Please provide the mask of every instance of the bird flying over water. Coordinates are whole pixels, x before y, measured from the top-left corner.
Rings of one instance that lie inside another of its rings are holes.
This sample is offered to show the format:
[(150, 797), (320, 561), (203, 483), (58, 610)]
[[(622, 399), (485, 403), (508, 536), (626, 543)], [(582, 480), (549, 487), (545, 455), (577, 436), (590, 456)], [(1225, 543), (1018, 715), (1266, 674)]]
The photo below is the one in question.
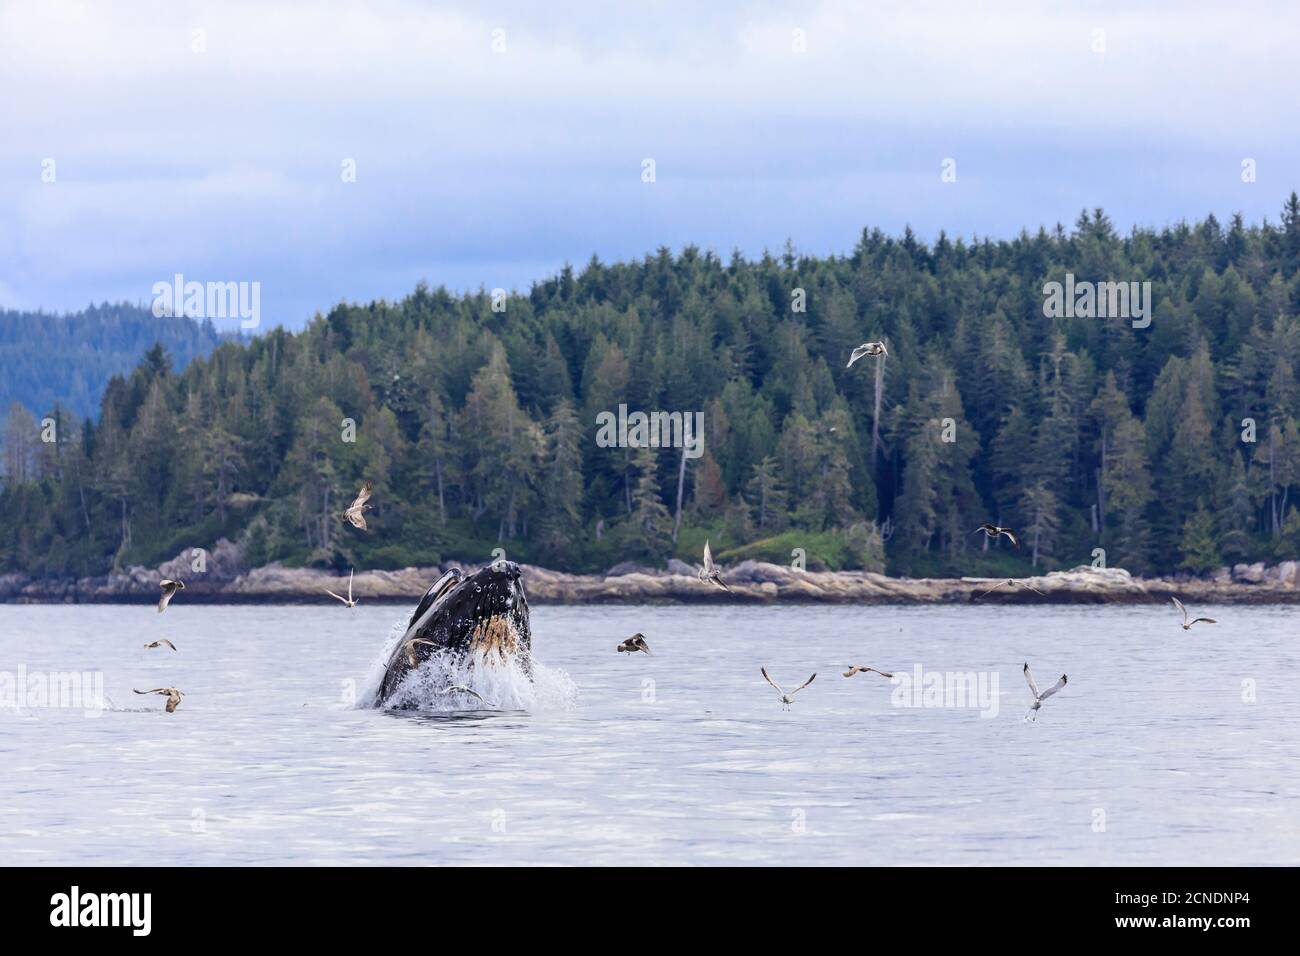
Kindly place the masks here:
[(133, 688), (134, 693), (141, 695), (158, 694), (167, 697), (165, 709), (167, 713), (173, 713), (180, 703), (183, 693), (176, 688), (157, 688), (145, 691), (138, 690)]
[(473, 697), (484, 703), (489, 703), (472, 689), (464, 685), (448, 685), (450, 686), (435, 692), (440, 695), (449, 695), (453, 693), (459, 693), (468, 695)]
[(878, 356), (883, 355), (887, 356), (886, 345), (882, 342), (867, 342), (855, 348), (852, 352), (846, 368), (850, 367), (857, 361), (866, 356)]
[(1195, 623), (1218, 623), (1215, 619), (1200, 617), (1189, 620), (1189, 613), (1181, 602), (1175, 597), (1170, 596), (1173, 603), (1182, 613), (1183, 617), (1182, 628), (1186, 631), (1190, 629)]
[(159, 582), (162, 593), (157, 609), (158, 613), (162, 613), (166, 609), (176, 592), (185, 588), (185, 584), (181, 581), (175, 581), (168, 579), (163, 579)]
[(768, 675), (765, 667), (760, 668), (762, 675), (767, 682), (781, 694), (781, 700), (784, 709), (788, 709), (792, 702), (793, 695), (807, 686), (812, 683), (816, 676), (815, 672), (801, 685), (788, 693)]
[(328, 589), (322, 589), (328, 594), (340, 601), (348, 608), (354, 607), (359, 603), (352, 597), (352, 588), (354, 569), (351, 569), (349, 576), (348, 593), (346, 598)]
[(165, 639), (161, 639), (143, 645), (145, 649), (154, 649), (164, 645), (173, 651), (177, 650), (174, 644), (169, 640)]
[(891, 673), (882, 671), (872, 667), (860, 665), (841, 665), (847, 668), (843, 673), (843, 677), (848, 678), (852, 677), (859, 673), (865, 673), (874, 672), (886, 678), (891, 679), (895, 676)]
[(1064, 673), (1055, 684), (1045, 691), (1040, 693), (1030, 671), (1027, 661), (1023, 667), (1023, 672), (1034, 699), (1029, 713), (1025, 719), (1030, 719), (1030, 714), (1036, 721), (1036, 713), (1040, 708), (1043, 701), (1057, 693), (1066, 686), (1068, 679)]
[(706, 539), (703, 555), (703, 567), (698, 573), (698, 578), (702, 581), (711, 581), (718, 586), (730, 592), (730, 588), (720, 579), (720, 571), (715, 564), (712, 557), (709, 541)]
[(618, 645), (617, 651), (621, 653), (634, 653), (640, 650), (648, 655), (651, 654), (643, 634), (638, 632)]
[(1042, 591), (1030, 584), (1017, 581), (1013, 579), (1007, 579), (1002, 581), (985, 591), (975, 596), (972, 600), (982, 597), (1002, 587), (1019, 588), (1026, 588), (1032, 590), (1041, 595), (1046, 596)]
[(367, 503), (371, 496), (372, 490), (372, 481), (366, 480), (353, 502), (344, 512), (344, 516), (349, 523), (361, 530), (367, 530), (367, 525), (363, 511), (372, 509)]
[(1008, 538), (1015, 547), (1019, 548), (1019, 541), (1013, 529), (1006, 527), (1002, 527), (996, 526), (990, 523), (986, 523), (977, 528), (973, 533), (983, 532), (987, 537), (995, 539), (1000, 535)]

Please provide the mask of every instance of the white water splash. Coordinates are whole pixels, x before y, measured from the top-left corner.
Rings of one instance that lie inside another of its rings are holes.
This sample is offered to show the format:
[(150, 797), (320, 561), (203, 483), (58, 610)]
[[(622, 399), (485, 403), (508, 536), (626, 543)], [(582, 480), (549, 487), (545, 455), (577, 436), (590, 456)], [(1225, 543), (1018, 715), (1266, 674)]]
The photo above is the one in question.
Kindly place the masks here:
[[(503, 662), (494, 656), (488, 663), (480, 652), (470, 655), (435, 653), (409, 673), (384, 705), (386, 709), (411, 709), (428, 713), (444, 713), (478, 711), (539, 711), (568, 710), (576, 706), (577, 688), (567, 672), (545, 666), (532, 660), (532, 679), (515, 657)], [(393, 626), (382, 650), (372, 663), (358, 693), (358, 709), (375, 707), (389, 658), (406, 631), (407, 624), (398, 621)], [(444, 692), (457, 685), (473, 689), (482, 699), (460, 692)]]

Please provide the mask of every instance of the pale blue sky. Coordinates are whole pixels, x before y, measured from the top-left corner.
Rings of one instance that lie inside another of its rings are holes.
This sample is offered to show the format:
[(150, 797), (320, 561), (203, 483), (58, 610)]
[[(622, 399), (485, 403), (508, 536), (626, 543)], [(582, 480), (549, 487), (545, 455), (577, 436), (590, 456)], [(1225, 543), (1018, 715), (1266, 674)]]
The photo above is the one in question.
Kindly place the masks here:
[[(1274, 220), (1287, 192), (1300, 186), (1300, 73), (1293, 58), (1300, 17), (1294, 4), (1136, 4), (745, 3), (701, 14), (698, 2), (611, 4), (343, 2), (302, 5), (282, 1), (51, 3), (0, 2), (0, 307), (70, 309), (96, 299), (148, 301), (151, 285), (181, 271), (187, 279), (261, 282), (264, 322), (295, 326), (341, 299), (398, 298), (422, 278), (454, 288), (520, 287), (597, 253), (606, 262), (692, 242), (725, 255), (784, 246), (819, 255), (850, 251), (864, 227), (1000, 237), (1074, 218), (1082, 207), (1104, 206), (1121, 229), (1231, 213)], [(1256, 159), (1258, 182), (1241, 182), (1241, 161)], [(956, 159), (957, 182), (940, 182), (941, 162)], [(341, 181), (343, 160), (357, 161), (356, 183)], [(646, 157), (656, 160), (656, 183), (640, 181)], [(45, 159), (54, 159), (55, 183), (41, 181)]]

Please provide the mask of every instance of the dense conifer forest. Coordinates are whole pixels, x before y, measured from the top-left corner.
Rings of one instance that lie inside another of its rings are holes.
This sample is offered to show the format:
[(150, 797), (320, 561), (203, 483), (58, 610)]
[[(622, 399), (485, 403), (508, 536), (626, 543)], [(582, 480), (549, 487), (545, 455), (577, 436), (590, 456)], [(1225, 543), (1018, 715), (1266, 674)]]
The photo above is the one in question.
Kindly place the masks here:
[(52, 409), (55, 403), (81, 417), (96, 416), (105, 387), (112, 375), (129, 373), (149, 347), (160, 342), (180, 369), (195, 357), (209, 354), (221, 339), (211, 322), (199, 324), (181, 317), (155, 317), (149, 309), (138, 305), (104, 304), (66, 315), (0, 309), (0, 411), (16, 402), (31, 411)]
[[(3, 423), (0, 571), (77, 576), (159, 561), (225, 537), (243, 544), (248, 561), (382, 569), (451, 559), (486, 560), (498, 546), (517, 559), (568, 570), (602, 570), (621, 561), (697, 560), (706, 535), (721, 561), (758, 557), (787, 563), (802, 548), (809, 567), (863, 567), (903, 574), (1013, 573), (1090, 563), (1096, 548), (1133, 573), (1206, 572), (1227, 563), (1300, 556), (1300, 202), (1293, 193), (1277, 224), (1206, 220), (1120, 235), (1102, 211), (1009, 240), (893, 237), (867, 229), (849, 255), (814, 259), (789, 250), (756, 260), (666, 248), (635, 262), (568, 267), (522, 294), (454, 294), (422, 284), (401, 301), (337, 306), (296, 334), (277, 328), (202, 356), (198, 338), (164, 337), (130, 372), (109, 378), (94, 418), (83, 401), (103, 368), (51, 318), (19, 360), (6, 356), (6, 394), (23, 397)], [(633, 411), (704, 412), (703, 456), (687, 459), (678, 448), (599, 447), (596, 417), (623, 404)], [(1151, 282), (1151, 322), (1044, 314), (1044, 286), (1069, 274), (1081, 281)], [(365, 479), (375, 485), (367, 532), (351, 528), (340, 515)], [(970, 533), (985, 520), (1017, 529), (1021, 549)], [(844, 367), (854, 345), (882, 339), (889, 354)]]

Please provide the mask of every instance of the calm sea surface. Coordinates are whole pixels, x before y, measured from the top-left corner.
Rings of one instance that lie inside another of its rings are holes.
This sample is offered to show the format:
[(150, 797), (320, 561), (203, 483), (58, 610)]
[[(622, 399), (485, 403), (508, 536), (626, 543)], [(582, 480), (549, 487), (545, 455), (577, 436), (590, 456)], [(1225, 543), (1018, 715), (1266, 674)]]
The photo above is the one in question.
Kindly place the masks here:
[[(500, 711), (401, 715), (350, 706), (375, 680), (375, 661), (411, 609), (386, 606), (215, 607), (185, 604), (183, 593), (163, 616), (144, 606), (0, 606), (0, 750), (5, 780), (0, 808), (0, 861), (18, 864), (1298, 864), (1300, 855), (1300, 608), (1194, 607), (1222, 622), (1183, 633), (1173, 607), (1089, 608), (1010, 606), (899, 608), (537, 607), (532, 617), (539, 672), (536, 686), (509, 674), (485, 675), (474, 684)], [(58, 697), (52, 675), (76, 671), (102, 681), (103, 700), (68, 699), (76, 707), (43, 706), (42, 687)], [(1066, 672), (1070, 683), (1029, 722), (1021, 663), (1028, 660), (1042, 689)], [(922, 681), (916, 689), (871, 675), (842, 679), (835, 664), (865, 663)], [(788, 712), (760, 676), (760, 664), (789, 689), (818, 672)], [(165, 684), (187, 693), (176, 714), (166, 715), (162, 698), (131, 693)], [(655, 656), (616, 654), (617, 641), (644, 632)], [(429, 694), (430, 709), (466, 706), (473, 700)], [(181, 650), (143, 650), (141, 644), (164, 636)]]

